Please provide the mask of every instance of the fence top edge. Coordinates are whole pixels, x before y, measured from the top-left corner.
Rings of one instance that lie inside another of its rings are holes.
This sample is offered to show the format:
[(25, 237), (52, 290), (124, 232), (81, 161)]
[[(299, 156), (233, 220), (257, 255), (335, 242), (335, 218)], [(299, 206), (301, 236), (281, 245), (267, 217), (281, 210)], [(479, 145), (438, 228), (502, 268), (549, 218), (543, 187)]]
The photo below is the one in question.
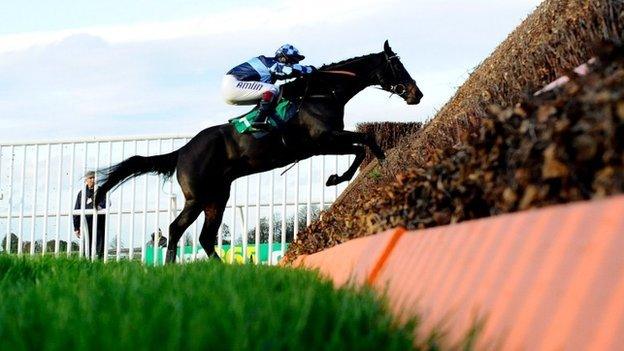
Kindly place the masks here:
[(164, 134), (162, 135), (142, 135), (120, 136), (109, 136), (87, 137), (61, 139), (39, 140), (17, 141), (0, 141), (0, 147), (21, 146), (50, 145), (86, 143), (105, 142), (137, 141), (151, 140), (157, 140), (161, 139), (165, 140), (178, 139), (186, 139), (194, 137), (190, 134)]

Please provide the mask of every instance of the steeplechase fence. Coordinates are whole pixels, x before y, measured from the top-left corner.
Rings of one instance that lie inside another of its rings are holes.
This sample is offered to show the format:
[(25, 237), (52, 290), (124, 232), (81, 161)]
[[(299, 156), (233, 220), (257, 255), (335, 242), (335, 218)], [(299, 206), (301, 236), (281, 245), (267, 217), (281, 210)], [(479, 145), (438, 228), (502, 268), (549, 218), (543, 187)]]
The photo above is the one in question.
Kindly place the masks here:
[[(0, 252), (22, 255), (85, 255), (87, 245), (95, 248), (95, 242), (89, 243), (86, 222), (89, 217), (93, 222), (93, 228), (97, 228), (98, 217), (92, 209), (86, 209), (85, 201), (79, 202), (76, 210), (76, 196), (86, 188), (84, 175), (88, 171), (107, 167), (133, 155), (152, 156), (176, 150), (185, 144), (191, 137), (186, 135), (160, 136), (0, 143)], [(351, 156), (320, 156), (299, 162), (293, 166), (253, 175), (236, 180), (233, 184), (216, 245), (217, 253), (227, 261), (275, 264), (301, 229), (309, 224), (318, 213), (332, 203), (348, 183), (333, 187), (325, 187), (325, 181), (331, 174), (344, 172), (353, 160)], [(166, 182), (158, 175), (146, 175), (134, 178), (107, 195), (106, 208), (96, 211), (104, 216), (104, 260), (136, 259), (151, 264), (162, 264), (169, 224), (183, 207), (184, 199), (174, 176)], [(194, 260), (205, 256), (197, 240), (205, 217), (201, 215), (184, 234), (178, 245), (179, 262)], [(78, 238), (74, 232), (74, 217), (79, 221), (82, 235)], [(93, 248), (91, 258), (96, 258)]]

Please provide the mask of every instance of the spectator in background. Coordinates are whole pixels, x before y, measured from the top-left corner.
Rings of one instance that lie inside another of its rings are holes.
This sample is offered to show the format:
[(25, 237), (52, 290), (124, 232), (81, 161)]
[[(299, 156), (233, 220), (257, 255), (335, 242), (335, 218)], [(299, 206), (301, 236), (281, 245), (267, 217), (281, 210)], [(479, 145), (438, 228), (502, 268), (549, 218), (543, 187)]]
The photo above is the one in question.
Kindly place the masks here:
[[(167, 238), (162, 235), (162, 232), (160, 228), (158, 228), (158, 246), (161, 247), (167, 247)], [(152, 232), (150, 237), (151, 239), (145, 244), (148, 246), (153, 246), (154, 244), (154, 234), (156, 233)]]
[[(88, 231), (89, 245), (85, 248), (85, 252), (89, 258), (90, 256), (93, 234), (93, 216), (90, 210), (94, 209), (93, 208), (95, 179), (95, 171), (88, 171), (85, 175), (85, 189), (86, 193), (84, 205), (87, 212), (85, 217)], [(96, 253), (98, 258), (102, 259), (104, 250), (104, 234), (106, 215), (102, 214), (97, 215), (96, 242)], [(77, 237), (81, 237), (81, 215), (73, 215), (74, 227), (74, 231)], [(74, 209), (79, 210), (82, 208), (82, 189), (77, 196)], [(97, 209), (102, 209), (106, 207), (105, 199), (101, 201), (101, 203), (97, 204)]]

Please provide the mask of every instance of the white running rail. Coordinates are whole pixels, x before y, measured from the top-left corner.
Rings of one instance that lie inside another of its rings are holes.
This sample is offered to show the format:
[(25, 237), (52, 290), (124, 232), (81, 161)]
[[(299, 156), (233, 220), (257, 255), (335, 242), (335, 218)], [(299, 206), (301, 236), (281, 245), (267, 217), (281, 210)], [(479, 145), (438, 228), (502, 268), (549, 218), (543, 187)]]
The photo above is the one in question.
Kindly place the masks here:
[[(85, 234), (79, 239), (74, 235), (73, 216), (79, 216), (83, 229), (86, 218), (92, 218), (96, 228), (98, 216), (89, 216), (94, 210), (84, 210), (84, 202), (74, 209), (77, 193), (85, 189), (84, 174), (89, 170), (100, 169), (119, 162), (135, 154), (149, 156), (170, 152), (183, 146), (193, 136), (185, 135), (170, 135), (115, 138), (88, 138), (68, 140), (0, 143), (0, 252), (22, 255), (85, 255), (85, 244), (95, 247), (95, 243), (88, 243)], [(320, 156), (302, 161), (281, 175), (286, 168), (279, 169), (238, 179), (233, 184), (216, 245), (218, 253), (228, 261), (276, 264), (287, 246), (302, 228), (310, 223), (319, 210), (330, 206), (347, 184), (326, 188), (324, 184), (330, 174), (343, 173), (353, 160), (351, 156)], [(151, 234), (156, 233), (157, 243), (161, 234), (168, 238), (168, 225), (185, 204), (174, 174), (173, 181), (164, 182), (160, 176), (146, 175), (134, 178), (107, 195), (107, 208), (97, 212), (105, 215), (105, 241), (104, 260), (139, 259), (149, 264), (161, 264), (164, 248), (153, 250)], [(200, 215), (185, 233), (178, 246), (179, 262), (202, 258), (203, 251), (197, 241), (204, 215)], [(90, 250), (94, 260), (96, 250)]]

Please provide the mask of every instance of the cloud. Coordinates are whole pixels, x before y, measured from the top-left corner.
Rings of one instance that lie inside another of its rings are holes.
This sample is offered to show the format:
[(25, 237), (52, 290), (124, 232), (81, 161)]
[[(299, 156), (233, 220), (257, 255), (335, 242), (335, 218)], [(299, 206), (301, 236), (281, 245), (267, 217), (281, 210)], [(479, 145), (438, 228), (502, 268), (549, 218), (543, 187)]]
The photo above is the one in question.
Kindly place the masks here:
[(193, 134), (210, 125), (224, 122), (230, 117), (243, 113), (246, 108), (228, 106), (222, 102), (219, 92), (221, 76), (232, 66), (258, 54), (269, 54), (284, 42), (294, 43), (303, 51), (309, 64), (319, 65), (382, 50), (382, 42), (387, 38), (426, 95), (419, 106), (407, 106), (400, 98), (387, 99), (388, 94), (371, 89), (364, 91), (347, 106), (347, 126), (367, 120), (423, 120), (431, 116), (452, 94), (470, 69), (477, 65), (519, 22), (532, 7), (534, 3), (494, 4), (481, 1), (462, 6), (462, 12), (451, 11), (448, 4), (461, 4), (457, 2), (365, 1), (333, 2), (323, 0), (305, 8), (299, 3), (284, 2), (270, 8), (252, 7), (202, 16), (182, 21), (73, 29), (40, 33), (28, 33), (0, 36), (0, 140), (49, 139), (80, 136), (179, 133)]
[(24, 50), (32, 46), (40, 46), (62, 41), (66, 38), (79, 34), (85, 34), (101, 38), (110, 43), (140, 42), (158, 40), (166, 40), (189, 37), (223, 35), (230, 33), (249, 31), (264, 31), (289, 30), (311, 24), (320, 24), (343, 23), (373, 14), (396, 3), (396, 0), (390, 0), (382, 3), (372, 0), (348, 0), (337, 2), (326, 0), (315, 1), (314, 6), (304, 5), (299, 2), (285, 1), (268, 7), (264, 4), (242, 7), (182, 20), (154, 22), (143, 22), (125, 25), (87, 27), (44, 32), (20, 33), (0, 36), (0, 52)]

